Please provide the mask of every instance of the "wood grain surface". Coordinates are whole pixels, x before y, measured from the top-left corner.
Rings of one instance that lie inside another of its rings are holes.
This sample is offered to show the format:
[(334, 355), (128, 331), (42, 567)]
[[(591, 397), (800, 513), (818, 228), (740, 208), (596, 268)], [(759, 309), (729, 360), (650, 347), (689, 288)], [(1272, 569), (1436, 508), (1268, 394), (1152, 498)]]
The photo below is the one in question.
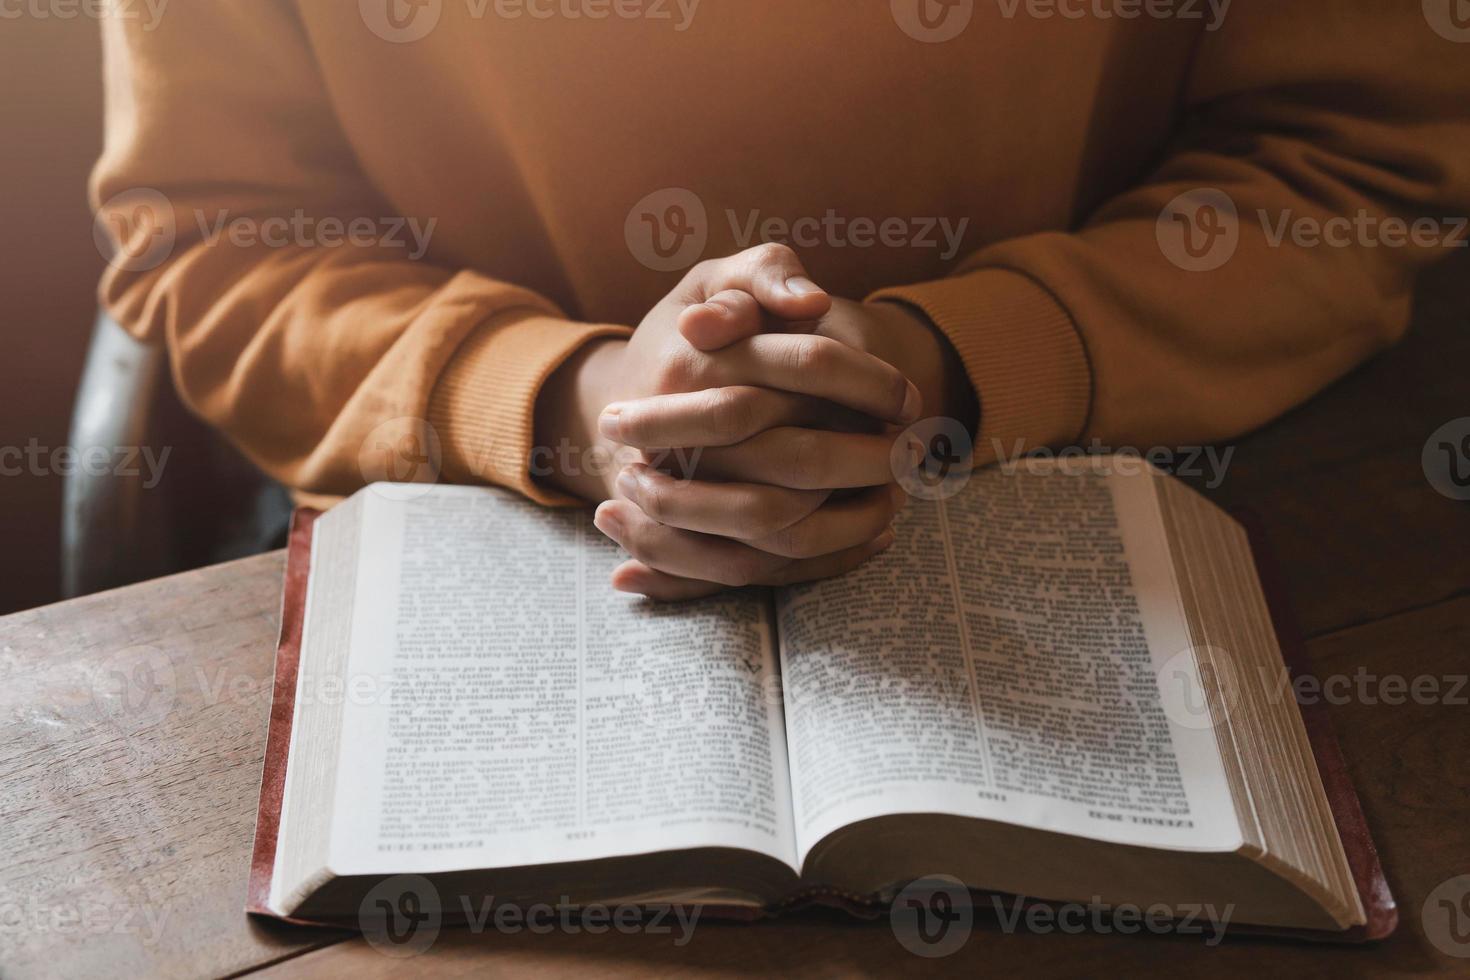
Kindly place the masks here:
[[(1267, 530), (1319, 673), (1347, 678), (1350, 694), (1330, 708), (1403, 916), (1399, 934), (1373, 948), (1334, 948), (1230, 938), (1214, 949), (1196, 939), (1011, 933), (982, 921), (961, 951), (941, 961), (920, 961), (899, 945), (889, 927), (815, 915), (751, 927), (702, 924), (682, 947), (672, 935), (446, 934), (410, 967), (419, 975), (718, 976), (760, 971), (824, 976), (910, 972), (1087, 974), (1166, 971), (1200, 977), (1267, 971), (1310, 976), (1465, 975), (1470, 961), (1445, 955), (1432, 940), (1469, 955), (1470, 942), (1455, 948), (1442, 917), (1423, 915), (1425, 900), (1439, 883), (1470, 872), (1470, 692), (1454, 686), (1470, 669), (1470, 505), (1439, 496), (1421, 472), (1420, 449), (1439, 425), (1470, 414), (1470, 321), (1462, 288), (1470, 259), (1440, 269), (1423, 291), (1410, 340), (1263, 432), (1241, 441), (1224, 472), (1182, 476), (1225, 505), (1250, 507)], [(241, 912), (265, 730), (283, 560), (272, 554), (0, 619), (0, 976), (223, 976), (259, 970), (271, 976), (390, 976), (406, 965), (342, 934), (259, 925)], [(1440, 694), (1426, 703), (1394, 703), (1390, 678), (1435, 678)]]

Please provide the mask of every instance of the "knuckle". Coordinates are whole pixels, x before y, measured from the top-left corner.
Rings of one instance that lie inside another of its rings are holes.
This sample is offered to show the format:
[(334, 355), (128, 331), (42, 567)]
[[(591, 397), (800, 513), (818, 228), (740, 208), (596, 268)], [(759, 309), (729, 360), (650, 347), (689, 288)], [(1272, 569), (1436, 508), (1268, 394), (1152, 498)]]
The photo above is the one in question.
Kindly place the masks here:
[(658, 394), (667, 394), (680, 390), (680, 384), (683, 380), (683, 369), (675, 359), (665, 359), (657, 365), (652, 378), (654, 392)]
[(735, 588), (740, 588), (755, 584), (761, 573), (757, 560), (752, 555), (736, 555), (730, 557), (727, 561), (720, 563), (720, 574), (722, 584)]
[(801, 559), (816, 557), (820, 552), (815, 546), (811, 532), (801, 523), (778, 530), (772, 537), (773, 546), (778, 553), (792, 558)]
[(702, 260), (694, 265), (686, 275), (686, 282), (709, 282), (716, 278), (721, 268), (721, 260), (712, 258)]
[(817, 335), (809, 335), (801, 346), (804, 370), (816, 372), (826, 371), (833, 367), (838, 351), (838, 342), (829, 338)]
[(652, 564), (654, 556), (646, 538), (636, 531), (629, 531), (620, 543), (625, 551), (633, 558), (648, 564)]
[(789, 431), (786, 450), (786, 463), (788, 486), (795, 488), (814, 488), (819, 484), (821, 447), (819, 434), (811, 430), (799, 429)]
[(755, 259), (762, 264), (785, 265), (796, 258), (796, 253), (789, 245), (777, 242), (767, 242), (757, 246), (753, 250)]
[(751, 392), (728, 389), (712, 389), (708, 395), (708, 405), (709, 427), (716, 440), (728, 444), (740, 440), (746, 434), (752, 414)]
[(660, 363), (655, 373), (654, 381), (658, 394), (669, 394), (690, 391), (701, 387), (700, 378), (702, 371), (697, 354), (692, 348), (681, 347), (667, 354)]
[(759, 302), (755, 296), (743, 290), (727, 290), (719, 296), (719, 301), (730, 310), (736, 318), (759, 316), (761, 309)]
[(908, 381), (904, 374), (889, 366), (887, 370), (889, 394), (889, 403), (892, 407), (891, 414), (896, 417), (901, 413), (907, 398)]
[(750, 524), (757, 539), (774, 541), (783, 532), (800, 519), (798, 515), (787, 513), (788, 509), (757, 496), (752, 500), (746, 512), (751, 514)]
[(650, 519), (662, 523), (666, 521), (670, 513), (669, 489), (656, 479), (640, 481), (637, 504)]
[(625, 532), (619, 541), (623, 549), (633, 558), (652, 566), (657, 558), (658, 550), (655, 537), (647, 533), (650, 526), (645, 520), (624, 520)]
[(758, 585), (770, 571), (766, 563), (757, 552), (750, 551), (735, 560), (734, 569), (736, 579), (735, 588), (743, 588), (748, 585)]
[(756, 584), (757, 575), (752, 566), (747, 563), (742, 562), (732, 565), (727, 585), (734, 588), (743, 588)]
[(810, 335), (799, 338), (793, 346), (792, 368), (801, 375), (826, 373), (833, 369), (837, 353), (837, 342), (828, 338), (816, 335)]

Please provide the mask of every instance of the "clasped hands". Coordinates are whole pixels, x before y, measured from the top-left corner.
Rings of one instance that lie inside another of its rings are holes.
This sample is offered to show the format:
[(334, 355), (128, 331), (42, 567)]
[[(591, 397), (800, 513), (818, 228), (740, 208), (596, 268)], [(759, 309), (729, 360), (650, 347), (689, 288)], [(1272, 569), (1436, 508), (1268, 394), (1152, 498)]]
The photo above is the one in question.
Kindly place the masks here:
[(745, 585), (783, 585), (844, 574), (888, 548), (894, 540), (892, 522), (907, 498), (895, 481), (922, 460), (892, 460), (896, 433), (919, 419), (926, 403), (943, 411), (964, 381), (952, 352), (928, 321), (900, 304), (835, 300), (810, 280), (795, 253), (783, 245), (763, 245), (724, 259), (701, 262), (645, 318), (631, 338), (594, 342), (556, 372), (543, 389), (536, 420), (538, 439), (557, 436), (630, 462), (609, 471), (552, 474), (545, 482), (585, 499), (600, 501), (595, 525), (633, 556), (613, 573), (613, 587), (662, 600), (690, 599)]

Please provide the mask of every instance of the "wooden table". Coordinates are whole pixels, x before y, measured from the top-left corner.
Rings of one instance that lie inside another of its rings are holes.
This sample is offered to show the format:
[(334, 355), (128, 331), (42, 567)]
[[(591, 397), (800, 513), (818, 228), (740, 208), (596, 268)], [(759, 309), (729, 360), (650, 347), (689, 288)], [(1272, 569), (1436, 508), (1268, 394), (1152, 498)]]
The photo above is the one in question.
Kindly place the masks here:
[[(246, 919), (242, 905), (268, 707), (283, 557), (275, 553), (0, 619), (0, 975), (102, 975), (388, 976), (404, 965), (343, 934), (267, 926)], [(1423, 292), (1410, 340), (1283, 421), (1241, 443), (1215, 499), (1255, 510), (1271, 536), (1320, 672), (1452, 679), (1470, 672), (1470, 508), (1433, 491), (1421, 470), (1420, 449), (1436, 427), (1470, 413), (1470, 316), (1462, 289), (1470, 262), (1461, 259), (1441, 270)], [(1470, 709), (1465, 703), (1395, 704), (1357, 697), (1331, 710), (1402, 911), (1401, 930), (1374, 948), (1327, 948), (1235, 938), (1212, 950), (1187, 938), (1012, 934), (982, 923), (961, 951), (944, 960), (921, 961), (901, 947), (888, 927), (814, 915), (752, 927), (700, 924), (686, 947), (667, 935), (445, 935), (411, 967), (428, 975), (521, 973), (617, 976), (795, 971), (819, 975), (892, 973), (927, 968), (979, 974), (1170, 970), (1201, 977), (1267, 969), (1304, 975), (1464, 973), (1470, 961), (1445, 956), (1426, 937), (1421, 908), (1435, 885), (1470, 870)]]

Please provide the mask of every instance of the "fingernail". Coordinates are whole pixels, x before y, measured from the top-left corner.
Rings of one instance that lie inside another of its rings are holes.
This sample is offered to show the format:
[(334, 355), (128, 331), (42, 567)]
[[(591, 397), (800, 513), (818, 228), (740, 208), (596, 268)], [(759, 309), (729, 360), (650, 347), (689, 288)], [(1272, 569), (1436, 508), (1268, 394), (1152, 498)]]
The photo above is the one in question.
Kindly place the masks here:
[(875, 540), (874, 545), (875, 553), (880, 553), (885, 551), (893, 545), (896, 539), (896, 531), (891, 527), (886, 530)]
[(701, 305), (716, 315), (722, 317), (727, 317), (731, 315), (731, 311), (729, 307), (717, 302), (709, 301)]
[(808, 278), (799, 276), (790, 278), (786, 282), (786, 288), (796, 296), (804, 296), (822, 293), (824, 291)]
[(611, 404), (604, 408), (598, 419), (598, 430), (606, 438), (621, 442), (620, 418), (623, 407), (619, 404)]
[(623, 527), (609, 503), (605, 503), (597, 509), (594, 518), (594, 524), (597, 529), (613, 540), (621, 543), (621, 538), (623, 534)]
[(623, 469), (617, 478), (616, 485), (619, 492), (627, 499), (634, 500), (639, 490), (639, 482), (631, 466)]
[(902, 423), (911, 423), (918, 420), (922, 412), (922, 397), (914, 384), (909, 381), (905, 398), (898, 421)]

